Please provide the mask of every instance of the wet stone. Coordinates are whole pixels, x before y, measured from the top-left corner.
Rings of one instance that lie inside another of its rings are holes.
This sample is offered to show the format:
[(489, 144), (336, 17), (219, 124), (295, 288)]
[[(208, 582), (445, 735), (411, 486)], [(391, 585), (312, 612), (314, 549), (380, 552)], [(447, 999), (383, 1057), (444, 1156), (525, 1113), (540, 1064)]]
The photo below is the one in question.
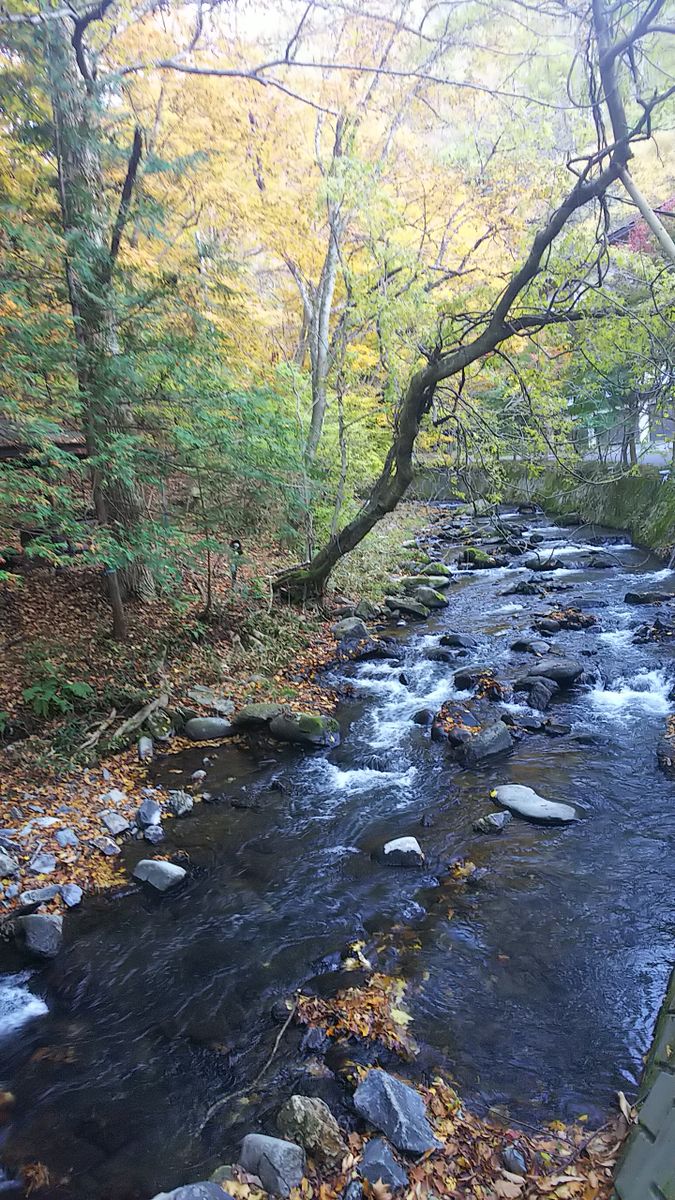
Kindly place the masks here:
[(104, 811), (99, 814), (102, 821), (111, 835), (115, 836), (127, 831), (130, 827), (129, 821), (119, 813), (108, 811)]
[(194, 804), (193, 798), (186, 792), (182, 790), (177, 789), (175, 790), (170, 790), (168, 794), (167, 808), (174, 816), (179, 817), (185, 816), (192, 811)]
[(292, 1189), (300, 1185), (305, 1170), (305, 1156), (301, 1147), (291, 1142), (259, 1134), (248, 1134), (243, 1141), (240, 1156), (240, 1165), (247, 1171), (258, 1176), (267, 1191), (283, 1197), (288, 1196)]
[(56, 859), (54, 854), (50, 853), (40, 853), (33, 858), (29, 865), (29, 871), (34, 874), (49, 874), (55, 870), (56, 866)]
[(54, 914), (31, 914), (19, 917), (16, 923), (23, 935), (27, 951), (39, 957), (46, 958), (54, 958), (61, 947), (62, 933), (62, 918)]
[(504, 829), (513, 819), (511, 813), (502, 811), (490, 813), (478, 819), (473, 825), (474, 831), (484, 834), (501, 833)]
[(160, 824), (148, 826), (143, 832), (143, 839), (153, 845), (155, 845), (163, 841), (165, 836), (164, 831)]
[(57, 831), (55, 837), (58, 844), (61, 848), (74, 847), (79, 844), (79, 840), (73, 830), (69, 828), (67, 829), (62, 829)]
[(18, 876), (20, 869), (18, 862), (9, 854), (0, 849), (0, 878), (11, 877)]
[(110, 838), (106, 837), (100, 837), (92, 840), (92, 845), (104, 855), (110, 857), (121, 854), (120, 848), (118, 844)]
[(423, 1099), (416, 1090), (383, 1070), (377, 1068), (369, 1071), (365, 1078), (359, 1085), (354, 1095), (354, 1105), (357, 1111), (375, 1128), (381, 1131), (397, 1149), (414, 1154), (420, 1154), (439, 1146), (428, 1120)]
[(60, 890), (64, 903), (68, 907), (75, 907), (81, 902), (83, 894), (82, 888), (74, 884), (66, 884), (61, 886)]
[(153, 825), (158, 825), (161, 821), (161, 809), (159, 804), (154, 800), (150, 798), (146, 798), (139, 807), (136, 814), (136, 822), (144, 830)]
[(383, 1138), (374, 1138), (367, 1143), (358, 1167), (359, 1172), (363, 1178), (373, 1185), (380, 1180), (389, 1188), (395, 1191), (407, 1187), (409, 1182), (407, 1173), (396, 1159), (390, 1147)]

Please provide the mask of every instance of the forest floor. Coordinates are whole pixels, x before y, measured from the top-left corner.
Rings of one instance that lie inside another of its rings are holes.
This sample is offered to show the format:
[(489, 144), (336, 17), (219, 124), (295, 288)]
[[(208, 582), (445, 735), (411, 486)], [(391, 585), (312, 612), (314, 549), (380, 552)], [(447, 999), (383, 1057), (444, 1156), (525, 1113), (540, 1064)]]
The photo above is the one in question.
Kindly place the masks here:
[[(335, 703), (330, 692), (317, 682), (317, 674), (331, 662), (337, 646), (330, 630), (341, 600), (381, 595), (383, 583), (402, 560), (401, 544), (429, 521), (425, 505), (402, 506), (337, 570), (333, 589), (323, 606), (302, 609), (272, 602), (271, 577), (291, 560), (277, 544), (246, 550), (233, 589), (229, 557), (216, 558), (213, 569), (214, 617), (203, 621), (203, 581), (188, 569), (183, 574), (183, 594), (128, 607), (128, 639), (122, 644), (111, 638), (109, 610), (98, 574), (75, 566), (59, 571), (36, 566), (0, 587), (0, 727), (3, 788), (0, 800), (0, 843), (20, 869), (0, 882), (0, 911), (37, 903), (25, 893), (46, 888), (55, 893), (43, 901), (45, 909), (62, 909), (61, 885), (74, 884), (86, 893), (123, 886), (128, 878), (121, 863), (119, 839), (109, 837), (99, 814), (111, 809), (130, 824), (146, 793), (148, 766), (137, 759), (136, 732), (126, 748), (115, 754), (106, 749), (107, 740), (128, 718), (161, 694), (168, 694), (170, 708), (209, 714), (189, 693), (197, 684), (213, 688), (237, 708), (254, 701), (279, 701), (296, 710), (329, 713)], [(176, 734), (161, 750), (174, 752), (194, 744)], [(64, 830), (72, 832), (71, 844), (60, 845)]]

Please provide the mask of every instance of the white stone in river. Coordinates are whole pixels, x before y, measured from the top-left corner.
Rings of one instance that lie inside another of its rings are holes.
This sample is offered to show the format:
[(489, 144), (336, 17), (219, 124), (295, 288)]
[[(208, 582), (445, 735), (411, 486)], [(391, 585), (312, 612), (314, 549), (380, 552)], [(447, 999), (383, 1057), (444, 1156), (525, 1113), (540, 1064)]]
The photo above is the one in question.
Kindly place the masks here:
[(383, 848), (384, 861), (388, 859), (397, 865), (420, 864), (424, 862), (424, 854), (416, 838), (411, 836), (394, 839), (386, 843)]
[(526, 819), (537, 821), (555, 823), (566, 823), (578, 820), (576, 810), (570, 805), (547, 800), (539, 796), (532, 788), (522, 785), (513, 784), (498, 786), (491, 794), (500, 804)]

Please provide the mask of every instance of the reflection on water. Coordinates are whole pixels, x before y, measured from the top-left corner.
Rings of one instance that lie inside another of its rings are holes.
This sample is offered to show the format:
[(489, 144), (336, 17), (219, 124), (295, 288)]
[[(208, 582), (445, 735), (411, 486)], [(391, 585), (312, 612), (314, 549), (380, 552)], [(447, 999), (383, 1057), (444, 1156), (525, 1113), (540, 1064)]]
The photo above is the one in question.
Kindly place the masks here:
[[(372, 961), (406, 976), (421, 1070), (446, 1069), (475, 1104), (500, 1103), (530, 1122), (583, 1112), (602, 1120), (617, 1088), (634, 1088), (672, 958), (672, 895), (675, 882), (673, 785), (655, 767), (655, 747), (672, 688), (672, 651), (659, 645), (633, 646), (631, 629), (646, 618), (623, 603), (627, 587), (675, 580), (642, 553), (619, 542), (609, 549), (628, 569), (564, 571), (566, 605), (579, 596), (598, 603), (599, 624), (588, 631), (556, 635), (556, 648), (586, 656), (607, 682), (558, 697), (552, 713), (573, 728), (566, 738), (532, 735), (519, 743), (513, 756), (481, 771), (459, 771), (411, 718), (416, 710), (467, 697), (453, 687), (454, 666), (426, 658), (445, 630), (472, 632), (478, 643), (457, 665), (488, 664), (513, 680), (532, 659), (509, 648), (547, 603), (539, 597), (510, 598), (503, 593), (524, 574), (509, 569), (463, 573), (451, 584), (449, 609), (401, 637), (402, 663), (376, 661), (343, 669), (354, 695), (341, 709), (344, 743), (332, 753), (307, 756), (277, 747), (218, 751), (206, 784), (236, 802), (201, 807), (173, 829), (192, 866), (186, 888), (162, 899), (136, 894), (119, 901), (98, 900), (67, 916), (65, 952), (38, 977), (7, 975), (0, 996), (0, 1021), (5, 1018), (3, 1085), (17, 1093), (16, 1118), (2, 1151), (10, 1164), (38, 1158), (51, 1168), (55, 1200), (144, 1200), (231, 1159), (241, 1135), (254, 1127), (272, 1131), (276, 1104), (294, 1089), (339, 1099), (338, 1085), (307, 1072), (293, 1031), (286, 1037), (263, 1095), (227, 1113), (201, 1136), (196, 1131), (210, 1102), (256, 1077), (277, 1035), (269, 1007), (312, 975), (337, 968), (345, 945), (358, 936)], [(549, 830), (514, 820), (500, 837), (478, 837), (472, 823), (493, 807), (488, 791), (507, 781), (529, 785), (550, 799), (574, 804), (584, 819), (577, 825)], [(428, 860), (422, 872), (382, 869), (369, 856), (385, 839), (411, 834), (419, 838)], [(460, 855), (487, 869), (475, 885), (458, 885), (447, 868)], [(547, 550), (564, 550), (563, 531), (544, 525)], [(197, 747), (181, 757), (186, 777), (203, 764)], [(597, 548), (598, 531), (587, 528), (575, 553)], [(523, 703), (509, 702), (511, 712), (529, 712)]]

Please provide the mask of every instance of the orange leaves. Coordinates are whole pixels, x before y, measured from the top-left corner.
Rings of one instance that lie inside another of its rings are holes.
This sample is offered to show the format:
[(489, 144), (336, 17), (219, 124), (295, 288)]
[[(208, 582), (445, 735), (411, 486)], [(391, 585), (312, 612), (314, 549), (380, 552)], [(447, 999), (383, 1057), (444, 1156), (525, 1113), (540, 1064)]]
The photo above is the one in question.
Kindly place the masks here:
[(311, 997), (301, 996), (298, 1003), (297, 1018), (301, 1023), (324, 1028), (329, 1036), (350, 1036), (379, 1041), (405, 1058), (411, 1058), (415, 1051), (414, 1043), (406, 1031), (411, 1018), (401, 1005), (405, 986), (402, 981), (376, 972), (363, 988), (351, 988), (328, 1000)]

